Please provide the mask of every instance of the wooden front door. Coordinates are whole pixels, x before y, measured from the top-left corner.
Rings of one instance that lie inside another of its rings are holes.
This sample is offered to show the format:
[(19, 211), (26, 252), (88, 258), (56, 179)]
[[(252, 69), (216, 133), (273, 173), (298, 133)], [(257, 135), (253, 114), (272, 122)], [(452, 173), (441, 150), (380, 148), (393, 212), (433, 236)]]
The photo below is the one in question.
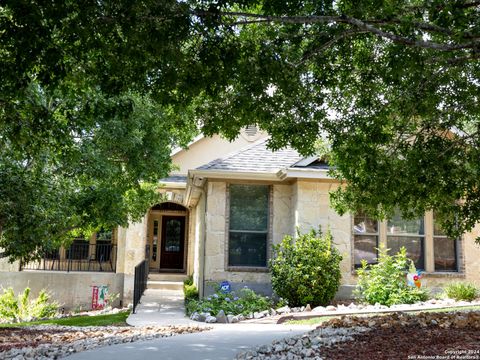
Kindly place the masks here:
[(185, 226), (185, 216), (162, 216), (162, 234), (160, 254), (160, 269), (165, 270), (184, 270)]

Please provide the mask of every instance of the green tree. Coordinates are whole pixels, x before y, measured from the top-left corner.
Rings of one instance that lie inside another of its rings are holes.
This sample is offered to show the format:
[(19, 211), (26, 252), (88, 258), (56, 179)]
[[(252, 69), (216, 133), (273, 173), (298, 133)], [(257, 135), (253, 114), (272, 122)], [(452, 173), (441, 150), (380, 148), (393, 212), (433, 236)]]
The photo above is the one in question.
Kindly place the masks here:
[[(182, 142), (186, 135), (181, 133), (186, 127), (175, 127), (176, 121), (168, 112), (150, 101), (134, 94), (128, 94), (108, 99), (97, 97), (91, 97), (90, 109), (74, 109), (84, 113), (80, 115), (85, 126), (63, 118), (64, 109), (56, 109), (52, 115), (58, 126), (54, 130), (59, 136), (29, 137), (29, 127), (22, 126), (17, 130), (23, 133), (25, 144), (14, 142), (6, 136), (2, 138), (0, 170), (0, 221), (1, 238), (0, 245), (4, 250), (4, 254), (12, 259), (20, 258), (27, 260), (41, 255), (42, 251), (56, 248), (80, 232), (89, 233), (101, 227), (108, 228), (120, 225), (126, 225), (128, 221), (140, 219), (148, 207), (160, 200), (156, 182), (170, 171), (170, 152), (173, 146)], [(15, 122), (5, 122), (4, 127), (7, 131), (15, 126)], [(32, 127), (42, 119), (38, 118), (32, 119)], [(29, 120), (25, 114), (25, 123)], [(43, 106), (37, 103), (32, 106)]]
[(338, 1), (220, 0), (136, 0), (25, 1), (7, 0), (0, 5), (0, 219), (1, 245), (10, 258), (31, 256), (40, 245), (62, 241), (71, 229), (92, 229), (101, 225), (124, 224), (128, 218), (136, 218), (154, 199), (154, 186), (145, 186), (168, 173), (170, 166), (169, 154), (172, 147), (186, 144), (199, 128), (206, 134), (220, 133), (233, 139), (243, 126), (254, 123), (271, 134), (270, 146), (275, 149), (291, 145), (305, 154), (313, 153), (319, 136), (328, 136), (334, 176), (348, 184), (335, 194), (335, 205), (340, 212), (360, 208), (379, 217), (390, 215), (395, 204), (412, 216), (434, 207), (451, 236), (471, 228), (480, 215), (478, 143), (480, 30), (479, 2), (471, 0), (342, 0)]

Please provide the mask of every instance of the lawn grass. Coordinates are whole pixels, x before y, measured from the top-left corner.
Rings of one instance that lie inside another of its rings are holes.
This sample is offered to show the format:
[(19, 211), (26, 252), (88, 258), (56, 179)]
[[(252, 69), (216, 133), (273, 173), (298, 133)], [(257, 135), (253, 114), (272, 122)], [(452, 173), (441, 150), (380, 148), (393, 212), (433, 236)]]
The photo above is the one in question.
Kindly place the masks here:
[[(395, 311), (390, 312), (380, 313), (353, 314), (348, 315), (342, 314), (335, 316), (322, 316), (308, 319), (300, 320), (290, 320), (285, 322), (285, 324), (292, 325), (316, 325), (325, 322), (334, 318), (338, 318), (344, 316), (364, 316), (368, 317), (377, 316), (387, 316)], [(419, 311), (406, 311), (406, 313), (411, 314), (422, 312), (427, 312), (440, 313), (458, 311), (480, 311), (480, 305), (471, 305), (473, 306), (468, 306), (456, 308), (451, 308), (427, 309)]]
[(130, 312), (129, 311), (125, 312), (120, 312), (116, 314), (99, 315), (91, 316), (76, 316), (58, 319), (53, 319), (29, 322), (14, 323), (4, 324), (0, 324), (0, 327), (20, 327), (36, 325), (50, 325), (73, 326), (127, 326), (126, 320)]

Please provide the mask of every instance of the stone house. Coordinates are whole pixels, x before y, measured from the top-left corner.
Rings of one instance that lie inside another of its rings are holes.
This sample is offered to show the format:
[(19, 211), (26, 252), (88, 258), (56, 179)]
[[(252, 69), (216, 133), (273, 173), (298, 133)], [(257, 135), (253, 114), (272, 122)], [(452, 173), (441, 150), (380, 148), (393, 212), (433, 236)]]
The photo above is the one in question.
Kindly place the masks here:
[(480, 279), (480, 247), (473, 242), (480, 232), (479, 226), (459, 239), (449, 240), (436, 225), (434, 212), (427, 212), (424, 217), (411, 221), (404, 221), (399, 214), (389, 221), (378, 222), (359, 214), (339, 216), (329, 205), (329, 192), (339, 184), (328, 176), (328, 166), (316, 157), (304, 158), (291, 148), (273, 152), (266, 148), (267, 135), (248, 126), (233, 143), (218, 137), (197, 137), (187, 149), (175, 149), (171, 158), (179, 168), (167, 178), (160, 181), (159, 191), (164, 193), (166, 201), (151, 208), (140, 222), (131, 224), (127, 227), (99, 233), (87, 241), (77, 241), (68, 249), (62, 249), (35, 264), (0, 263), (0, 282), (3, 287), (13, 286), (17, 292), (30, 285), (34, 293), (45, 287), (67, 307), (90, 306), (93, 286), (107, 285), (110, 292), (119, 293), (124, 305), (132, 301), (134, 267), (147, 257), (153, 286), (156, 280), (165, 287), (191, 275), (202, 296), (211, 293), (213, 283), (229, 281), (233, 288), (247, 286), (266, 293), (272, 292), (267, 265), (274, 244), (279, 243), (286, 234), (295, 235), (297, 229), (304, 232), (314, 228), (330, 229), (336, 245), (344, 257), (341, 264), (342, 284), (337, 297), (349, 297), (356, 280), (353, 272), (363, 258), (374, 263), (379, 244), (385, 244), (394, 251), (405, 245), (417, 268), (425, 271), (424, 280), (429, 287), (438, 287), (450, 281), (464, 280), (478, 283)]

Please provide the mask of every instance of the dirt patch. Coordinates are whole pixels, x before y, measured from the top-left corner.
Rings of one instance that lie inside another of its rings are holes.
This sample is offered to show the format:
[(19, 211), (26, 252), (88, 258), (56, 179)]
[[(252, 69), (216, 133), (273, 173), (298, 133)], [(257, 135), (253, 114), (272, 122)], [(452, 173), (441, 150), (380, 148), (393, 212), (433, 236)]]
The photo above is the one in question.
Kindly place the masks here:
[[(50, 343), (62, 341), (67, 341), (74, 338), (75, 335), (73, 331), (62, 330), (53, 328), (47, 333), (42, 330), (26, 328), (0, 328), (0, 352), (2, 352), (13, 348), (34, 347), (44, 343)], [(81, 338), (82, 334), (77, 334)], [(76, 338), (77, 341), (80, 338)]]
[(480, 360), (480, 311), (456, 311), (454, 312), (427, 312), (411, 314), (405, 313), (396, 313), (380, 316), (349, 316), (337, 317), (324, 322), (315, 329), (304, 334), (275, 341), (270, 344), (259, 346), (238, 354), (236, 358), (241, 360), (260, 359), (277, 360), (281, 359), (296, 360), (314, 359), (335, 360), (398, 360)]
[(353, 335), (354, 340), (335, 344), (328, 348), (323, 348), (319, 351), (324, 359), (338, 360), (353, 359), (389, 360), (396, 359), (447, 359), (452, 360), (457, 359), (480, 360), (480, 330), (473, 328), (442, 328), (438, 326), (431, 326), (423, 328), (411, 326), (406, 326), (386, 328), (377, 328), (368, 333)]
[(16, 358), (17, 356), (37, 359), (62, 357), (71, 353), (102, 346), (135, 341), (146, 340), (208, 330), (206, 327), (177, 326), (165, 327), (125, 327), (104, 326), (98, 327), (80, 327), (41, 325), (41, 326), (0, 328), (0, 359)]

